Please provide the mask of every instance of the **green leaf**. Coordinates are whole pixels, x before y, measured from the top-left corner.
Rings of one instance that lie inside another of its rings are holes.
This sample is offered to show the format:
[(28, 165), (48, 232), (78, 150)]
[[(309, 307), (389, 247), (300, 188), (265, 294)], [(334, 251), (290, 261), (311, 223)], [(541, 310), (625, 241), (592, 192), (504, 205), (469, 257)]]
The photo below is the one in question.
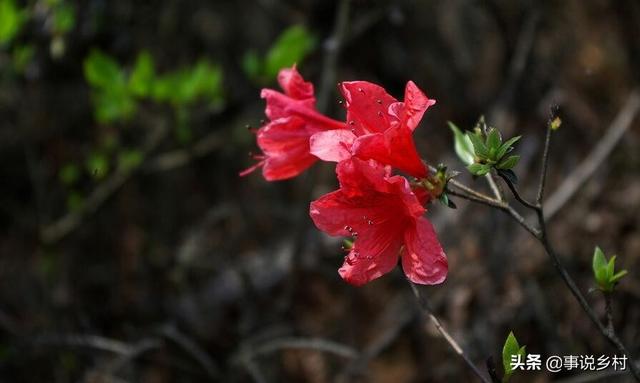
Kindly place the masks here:
[(473, 164), (468, 165), (467, 168), (473, 175), (478, 176), (482, 176), (486, 174), (490, 171), (492, 165), (486, 164), (473, 163)]
[(551, 121), (550, 126), (551, 130), (553, 130), (554, 131), (559, 129), (562, 123), (562, 120), (557, 116)]
[(248, 51), (243, 55), (242, 62), (242, 67), (247, 77), (254, 80), (259, 78), (261, 75), (263, 67), (263, 63), (258, 55), (253, 51)]
[(473, 145), (467, 134), (463, 133), (455, 124), (449, 121), (448, 124), (454, 135), (454, 148), (457, 155), (464, 164), (467, 165), (474, 163), (474, 150)]
[(94, 95), (93, 99), (95, 110), (95, 116), (98, 122), (102, 123), (106, 123), (123, 120), (126, 120), (132, 117), (137, 108), (136, 102), (130, 94), (123, 90), (115, 90), (113, 91), (101, 91), (95, 94)]
[(59, 34), (65, 34), (71, 30), (72, 30), (75, 25), (75, 12), (74, 7), (66, 3), (61, 3), (54, 9), (53, 16), (53, 27), (54, 33)]
[(474, 149), (474, 153), (476, 157), (483, 159), (487, 159), (489, 152), (487, 147), (483, 141), (479, 133), (468, 133), (467, 135), (472, 143)]
[(157, 79), (154, 83), (152, 97), (157, 101), (161, 102), (168, 101), (176, 106), (189, 104), (200, 98), (204, 98), (214, 102), (222, 100), (222, 73), (221, 69), (205, 60), (201, 60), (192, 68), (179, 70), (175, 72), (169, 73)]
[(607, 262), (603, 252), (602, 251), (598, 246), (595, 247), (592, 263), (592, 267), (597, 280), (598, 280), (597, 275), (600, 270), (604, 270), (607, 266)]
[(13, 66), (16, 72), (20, 73), (24, 73), (26, 69), (32, 60), (35, 53), (35, 47), (30, 44), (25, 45), (20, 45), (15, 47), (13, 51)]
[(8, 44), (17, 36), (26, 20), (28, 15), (26, 10), (18, 8), (13, 0), (0, 0), (0, 45)]
[(80, 171), (77, 165), (72, 163), (64, 165), (60, 170), (59, 174), (59, 178), (62, 183), (66, 185), (70, 185), (74, 183), (79, 179), (80, 175)]
[(519, 155), (513, 155), (515, 156), (510, 156), (499, 163), (498, 162), (497, 168), (507, 170), (511, 169), (516, 166), (519, 161), (520, 157)]
[(294, 25), (282, 32), (270, 49), (265, 58), (265, 75), (269, 78), (275, 78), (280, 69), (285, 67), (289, 67), (303, 60), (306, 55), (311, 52), (315, 45), (315, 38), (308, 32), (304, 26), (298, 25)]
[(97, 179), (101, 179), (105, 177), (108, 173), (109, 169), (109, 160), (105, 154), (97, 152), (92, 152), (86, 162), (86, 166), (87, 170), (93, 177)]
[(113, 93), (115, 90), (124, 88), (125, 82), (125, 76), (117, 62), (111, 57), (94, 48), (84, 62), (84, 74), (87, 82), (93, 86)]
[(521, 355), (523, 358), (525, 355), (525, 346), (520, 347), (516, 338), (512, 331), (510, 332), (504, 344), (502, 352), (503, 370), (504, 368), (505, 382), (512, 375), (513, 371), (512, 372), (511, 361), (512, 355)]
[(608, 282), (612, 278), (614, 274), (615, 262), (616, 257), (614, 254), (609, 260), (607, 264), (606, 270), (607, 280)]
[(627, 270), (622, 270), (612, 276), (609, 280), (611, 283), (615, 283), (617, 282), (628, 273)]
[(143, 156), (141, 150), (131, 149), (129, 150), (124, 150), (118, 154), (118, 167), (126, 172), (134, 169), (143, 162)]
[(515, 136), (508, 140), (503, 143), (499, 148), (496, 154), (496, 158), (499, 160), (506, 154), (510, 152), (513, 148), (511, 147), (522, 137), (520, 136)]
[(149, 95), (152, 89), (155, 73), (153, 58), (148, 51), (143, 51), (138, 54), (128, 82), (128, 87), (132, 94), (138, 97), (145, 97)]
[(494, 128), (491, 128), (488, 133), (487, 135), (486, 144), (487, 147), (491, 152), (492, 148), (494, 152), (497, 152), (500, 147), (502, 140), (501, 136), (498, 130)]

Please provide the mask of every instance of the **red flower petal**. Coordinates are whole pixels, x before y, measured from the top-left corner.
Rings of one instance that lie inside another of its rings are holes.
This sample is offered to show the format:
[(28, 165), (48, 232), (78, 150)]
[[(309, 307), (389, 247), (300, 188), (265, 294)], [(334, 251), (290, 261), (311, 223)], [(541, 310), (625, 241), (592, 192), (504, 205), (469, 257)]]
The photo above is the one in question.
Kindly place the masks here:
[(405, 233), (405, 248), (402, 258), (402, 267), (408, 279), (415, 283), (431, 285), (441, 283), (446, 279), (448, 268), (448, 263), (444, 252), (438, 240), (434, 229), (431, 223), (425, 217), (421, 217), (416, 220), (415, 227), (408, 229)]
[(360, 135), (373, 132), (382, 132), (387, 129), (390, 125), (388, 110), (390, 105), (398, 101), (386, 92), (384, 88), (372, 83), (364, 81), (354, 81), (340, 83), (340, 89), (345, 99), (345, 106), (347, 110), (347, 114), (348, 128), (353, 129), (356, 135)]
[(292, 68), (287, 68), (281, 69), (277, 76), (278, 82), (287, 95), (292, 98), (301, 100), (304, 99), (313, 99), (313, 103), (315, 103), (314, 92), (314, 88), (312, 83), (304, 81), (303, 77), (299, 73), (294, 65)]
[(408, 127), (413, 131), (417, 127), (425, 112), (428, 108), (436, 103), (436, 101), (427, 97), (411, 80), (406, 85), (405, 89), (404, 104), (403, 110), (400, 116), (401, 124)]
[(390, 165), (409, 174), (419, 178), (427, 176), (427, 169), (417, 153), (411, 130), (405, 127), (399, 126), (389, 128), (383, 133), (368, 134), (357, 138), (352, 148), (352, 153), (356, 156), (362, 159), (373, 159), (382, 163)]
[(399, 252), (401, 248), (401, 242), (394, 239), (385, 243), (385, 247), (376, 255), (364, 255), (365, 253), (373, 254), (366, 249), (361, 249), (357, 244), (361, 242), (360, 238), (345, 260), (338, 272), (345, 281), (356, 286), (361, 286), (391, 271), (397, 265)]
[(310, 149), (311, 153), (322, 160), (327, 161), (339, 162), (351, 158), (351, 147), (356, 137), (351, 131), (344, 129), (336, 129), (321, 132), (314, 134), (310, 139)]
[(309, 153), (309, 133), (306, 129), (304, 120), (297, 117), (287, 117), (272, 121), (260, 129), (257, 134), (257, 140), (258, 144), (265, 154), (265, 158), (263, 168), (263, 176), (269, 181), (286, 179), (296, 176), (309, 167), (318, 159)]

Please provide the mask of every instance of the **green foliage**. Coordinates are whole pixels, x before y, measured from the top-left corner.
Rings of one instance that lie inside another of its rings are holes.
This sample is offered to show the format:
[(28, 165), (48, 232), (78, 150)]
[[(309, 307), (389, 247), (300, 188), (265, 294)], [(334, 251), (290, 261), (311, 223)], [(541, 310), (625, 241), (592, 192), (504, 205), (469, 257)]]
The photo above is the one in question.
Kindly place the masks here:
[(149, 98), (160, 103), (170, 103), (176, 110), (200, 100), (218, 103), (222, 101), (222, 72), (220, 68), (204, 59), (198, 61), (195, 65), (162, 75), (157, 75), (152, 56), (146, 51), (140, 52), (129, 75), (123, 70), (115, 59), (97, 50), (93, 50), (84, 63), (84, 71), (86, 80), (94, 89), (94, 102), (96, 119), (103, 123), (125, 120), (133, 116), (137, 109), (137, 100)]
[(141, 150), (132, 149), (124, 150), (119, 153), (118, 158), (118, 167), (126, 172), (130, 171), (134, 169), (141, 164), (143, 160), (143, 156)]
[(86, 167), (88, 172), (96, 179), (102, 179), (108, 174), (109, 170), (109, 159), (104, 153), (98, 152), (92, 152), (86, 161)]
[(262, 60), (254, 51), (248, 51), (244, 56), (242, 62), (242, 66), (248, 77), (259, 82), (265, 82), (270, 81), (276, 77), (280, 69), (291, 66), (302, 61), (314, 48), (316, 44), (316, 39), (303, 25), (293, 25), (283, 31), (272, 45)]
[(522, 137), (518, 136), (514, 137), (504, 142), (500, 132), (495, 128), (487, 127), (482, 117), (473, 132), (463, 132), (449, 121), (449, 126), (454, 134), (454, 148), (459, 158), (467, 165), (467, 169), (475, 176), (482, 176), (488, 174), (493, 167), (500, 172), (507, 173), (515, 179), (515, 173), (511, 170), (519, 163), (520, 156), (517, 155), (507, 156), (513, 149), (513, 145)]
[(75, 183), (79, 179), (80, 175), (80, 170), (77, 165), (72, 163), (68, 163), (63, 166), (59, 172), (58, 176), (61, 182), (66, 185), (71, 185)]
[(449, 121), (448, 124), (450, 128), (454, 134), (454, 144), (455, 152), (465, 165), (471, 165), (474, 161), (474, 148), (473, 144), (467, 134), (462, 133), (462, 131), (453, 123)]
[(24, 73), (26, 69), (29, 65), (32, 60), (35, 53), (35, 47), (29, 43), (25, 45), (17, 45), (13, 50), (12, 58), (14, 70), (18, 73)]
[(0, 0), (0, 46), (3, 45), (8, 44), (17, 36), (26, 20), (27, 20), (27, 13), (26, 9), (21, 9), (17, 7), (14, 0)]
[(206, 60), (201, 60), (192, 68), (186, 68), (170, 73), (158, 78), (153, 89), (153, 93), (152, 97), (159, 102), (168, 102), (176, 106), (190, 104), (199, 99), (206, 99), (212, 101), (219, 101), (221, 98), (222, 72), (220, 68), (210, 63)]
[(503, 367), (504, 371), (503, 382), (508, 382), (513, 372), (511, 364), (512, 356), (515, 355), (520, 355), (523, 360), (526, 355), (526, 346), (520, 346), (516, 338), (512, 332), (510, 332), (505, 342), (503, 347), (502, 354)]
[(275, 77), (280, 69), (284, 67), (288, 67), (303, 59), (313, 48), (315, 44), (315, 40), (311, 34), (302, 25), (294, 25), (285, 30), (278, 38), (272, 46), (266, 56), (265, 61), (265, 75), (270, 78)]
[(627, 274), (627, 270), (622, 270), (616, 273), (615, 270), (615, 265), (616, 255), (612, 256), (607, 262), (607, 260), (602, 250), (598, 247), (596, 247), (593, 254), (592, 266), (596, 282), (599, 289), (605, 292), (612, 292), (619, 280)]
[(129, 78), (128, 87), (129, 91), (136, 97), (145, 97), (149, 96), (153, 88), (155, 77), (155, 66), (152, 58), (148, 51), (143, 51), (138, 54), (132, 71)]
[(116, 60), (113, 58), (94, 48), (85, 60), (83, 66), (85, 78), (90, 85), (105, 91), (112, 91), (117, 88), (122, 88), (125, 84), (125, 75)]
[(53, 30), (54, 34), (65, 34), (71, 31), (74, 27), (76, 22), (75, 17), (75, 10), (73, 6), (67, 3), (63, 2), (59, 2), (53, 9)]

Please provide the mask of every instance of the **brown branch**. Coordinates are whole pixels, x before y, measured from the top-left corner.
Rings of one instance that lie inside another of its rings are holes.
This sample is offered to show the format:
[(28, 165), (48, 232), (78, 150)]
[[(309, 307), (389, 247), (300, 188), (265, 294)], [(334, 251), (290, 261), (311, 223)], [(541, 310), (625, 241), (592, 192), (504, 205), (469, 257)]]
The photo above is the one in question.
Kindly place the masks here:
[(485, 383), (491, 383), (490, 380), (483, 375), (460, 346), (444, 328), (439, 320), (434, 314), (428, 301), (424, 295), (422, 295), (414, 283), (407, 279), (414, 295), (418, 301), (423, 312), (434, 325), (445, 340), (458, 356), (462, 358), (467, 365), (479, 379), (481, 381)]

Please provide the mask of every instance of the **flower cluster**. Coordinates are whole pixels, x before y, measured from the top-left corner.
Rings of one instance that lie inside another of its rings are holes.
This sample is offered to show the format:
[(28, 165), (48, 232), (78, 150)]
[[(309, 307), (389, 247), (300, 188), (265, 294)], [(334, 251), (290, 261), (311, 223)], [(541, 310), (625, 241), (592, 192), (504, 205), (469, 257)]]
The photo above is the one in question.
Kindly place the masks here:
[[(317, 228), (331, 235), (354, 238), (339, 273), (344, 280), (355, 285), (362, 285), (391, 271), (400, 260), (405, 274), (412, 282), (422, 284), (437, 284), (443, 282), (447, 274), (448, 262), (432, 225), (424, 216), (427, 203), (438, 197), (442, 190), (437, 177), (431, 177), (428, 168), (418, 155), (412, 135), (425, 111), (436, 102), (429, 98), (411, 81), (406, 84), (404, 101), (398, 101), (378, 85), (364, 81), (352, 81), (339, 84), (347, 113), (346, 124), (327, 117), (316, 111), (313, 85), (305, 81), (295, 67), (281, 70), (277, 79), (285, 93), (263, 88), (261, 96), (268, 102), (265, 111), (269, 121), (257, 131), (257, 143), (264, 154), (255, 157), (260, 162), (240, 174), (245, 175), (261, 167), (264, 177), (269, 181), (287, 179), (298, 175), (318, 160), (337, 162), (336, 171), (340, 188), (310, 203), (310, 215)], [(393, 174), (394, 169), (407, 174), (413, 182), (402, 176)]]

